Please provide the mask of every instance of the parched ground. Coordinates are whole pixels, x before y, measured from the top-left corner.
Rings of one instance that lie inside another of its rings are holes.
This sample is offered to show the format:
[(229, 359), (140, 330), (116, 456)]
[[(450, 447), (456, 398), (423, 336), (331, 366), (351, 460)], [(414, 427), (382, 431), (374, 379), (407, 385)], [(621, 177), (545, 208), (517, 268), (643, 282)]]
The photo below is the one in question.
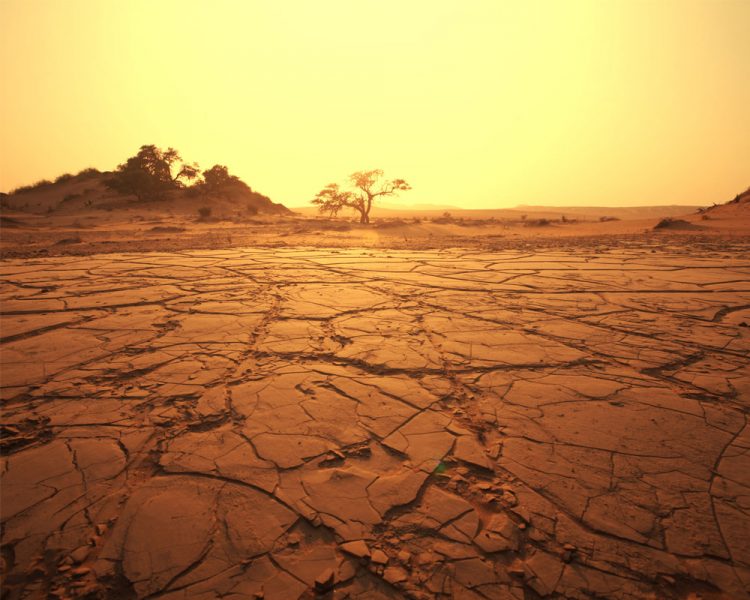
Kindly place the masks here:
[(2, 264), (2, 555), (6, 568), (3, 598), (91, 597), (184, 599), (391, 598), (529, 599), (542, 598), (750, 598), (750, 245), (725, 251), (686, 246), (662, 250), (635, 245), (611, 250), (400, 251), (349, 249), (233, 249), (5, 260)]

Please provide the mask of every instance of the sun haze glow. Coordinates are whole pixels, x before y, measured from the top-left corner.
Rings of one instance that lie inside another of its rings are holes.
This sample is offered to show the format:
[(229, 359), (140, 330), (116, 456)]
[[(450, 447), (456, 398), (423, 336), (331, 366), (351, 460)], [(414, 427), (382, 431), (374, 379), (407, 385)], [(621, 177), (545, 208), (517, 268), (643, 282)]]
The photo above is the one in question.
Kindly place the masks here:
[(207, 167), (221, 162), (258, 190), (290, 206), (305, 204), (329, 181), (341, 181), (355, 170), (383, 168), (388, 176), (406, 178), (414, 188), (405, 202), (448, 204), (469, 208), (512, 206), (521, 203), (572, 205), (702, 204), (725, 201), (750, 184), (750, 2), (694, 1), (442, 1), (430, 0), (212, 1), (3, 0), (0, 4), (0, 188), (4, 190), (89, 166), (109, 170), (148, 143), (179, 148), (185, 158)]

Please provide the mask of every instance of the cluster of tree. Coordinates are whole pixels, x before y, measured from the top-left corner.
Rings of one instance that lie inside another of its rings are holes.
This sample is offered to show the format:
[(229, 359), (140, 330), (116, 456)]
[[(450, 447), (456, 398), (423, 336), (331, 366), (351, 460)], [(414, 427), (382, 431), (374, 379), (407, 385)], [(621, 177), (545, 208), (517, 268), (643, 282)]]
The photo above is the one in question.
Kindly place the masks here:
[(343, 208), (351, 208), (357, 211), (360, 217), (360, 223), (367, 225), (370, 221), (370, 211), (376, 198), (395, 195), (400, 191), (410, 191), (411, 187), (404, 179), (396, 179), (388, 180), (384, 179), (384, 172), (380, 169), (356, 172), (349, 176), (350, 190), (341, 189), (337, 183), (330, 183), (317, 194), (312, 203), (318, 206), (321, 213), (328, 213), (331, 217), (336, 216)]
[(216, 195), (227, 194), (235, 187), (251, 192), (250, 188), (236, 176), (230, 174), (226, 166), (216, 164), (209, 169), (202, 171), (197, 163), (189, 163), (184, 161), (177, 150), (171, 147), (163, 150), (154, 145), (143, 145), (135, 156), (128, 158), (126, 162), (119, 165), (110, 178), (105, 182), (108, 187), (122, 194), (134, 195), (140, 200), (151, 200), (165, 197), (171, 191), (184, 189), (195, 195)]

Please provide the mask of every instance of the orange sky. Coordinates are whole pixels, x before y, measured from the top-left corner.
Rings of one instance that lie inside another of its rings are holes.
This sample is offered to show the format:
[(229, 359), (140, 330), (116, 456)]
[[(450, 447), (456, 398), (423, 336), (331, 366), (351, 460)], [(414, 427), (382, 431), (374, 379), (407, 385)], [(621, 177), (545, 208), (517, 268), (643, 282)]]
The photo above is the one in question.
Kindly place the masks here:
[(110, 169), (147, 143), (173, 147), (205, 167), (222, 162), (256, 189), (287, 205), (306, 204), (327, 182), (344, 180), (351, 171), (383, 167), (389, 176), (406, 178), (414, 189), (403, 196), (403, 203), (437, 203), (473, 208), (512, 206), (521, 203), (569, 205), (617, 205), (722, 202), (750, 184), (750, 1), (638, 0), (545, 1), (337, 0), (201, 1), (179, 0), (0, 0), (0, 191), (89, 166)]

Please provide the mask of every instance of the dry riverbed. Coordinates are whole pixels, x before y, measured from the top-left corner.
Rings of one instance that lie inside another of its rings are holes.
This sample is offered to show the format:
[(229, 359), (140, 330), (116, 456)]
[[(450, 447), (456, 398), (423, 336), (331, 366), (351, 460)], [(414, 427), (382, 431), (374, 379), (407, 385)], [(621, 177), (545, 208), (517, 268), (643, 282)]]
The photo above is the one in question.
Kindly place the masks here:
[(732, 252), (686, 246), (515, 250), (382, 250), (306, 248), (221, 249), (16, 259), (2, 261), (2, 538), (5, 598), (297, 598), (301, 597), (515, 599), (548, 598), (750, 598), (750, 246), (737, 242)]

